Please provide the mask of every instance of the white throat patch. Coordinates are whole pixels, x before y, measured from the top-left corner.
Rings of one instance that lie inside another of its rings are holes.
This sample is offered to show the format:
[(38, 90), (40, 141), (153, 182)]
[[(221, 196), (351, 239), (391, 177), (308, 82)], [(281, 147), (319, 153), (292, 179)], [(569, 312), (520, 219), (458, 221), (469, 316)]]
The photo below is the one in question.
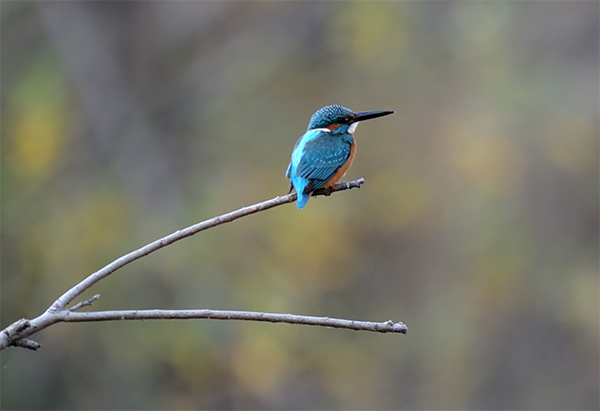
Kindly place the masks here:
[(353, 123), (349, 126), (348, 131), (350, 134), (354, 134), (355, 131), (359, 123), (360, 122), (356, 122), (354, 123)]

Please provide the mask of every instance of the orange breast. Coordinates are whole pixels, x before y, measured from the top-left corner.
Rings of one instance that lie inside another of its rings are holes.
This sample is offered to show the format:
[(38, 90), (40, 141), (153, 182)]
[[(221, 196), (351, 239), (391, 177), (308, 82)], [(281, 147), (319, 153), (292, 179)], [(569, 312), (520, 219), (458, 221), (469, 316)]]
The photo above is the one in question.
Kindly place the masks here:
[(356, 145), (354, 140), (351, 145), (350, 154), (347, 161), (342, 166), (323, 186), (326, 187), (332, 187), (344, 176), (348, 169), (351, 165), (354, 159), (356, 152)]

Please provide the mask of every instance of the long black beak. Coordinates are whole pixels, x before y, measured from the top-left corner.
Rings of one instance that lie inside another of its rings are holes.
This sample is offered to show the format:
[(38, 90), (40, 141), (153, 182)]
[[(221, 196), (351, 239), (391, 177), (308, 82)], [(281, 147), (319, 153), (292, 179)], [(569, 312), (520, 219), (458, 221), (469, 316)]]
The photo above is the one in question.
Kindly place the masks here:
[(355, 113), (355, 116), (350, 120), (349, 124), (351, 124), (357, 122), (376, 118), (389, 115), (394, 113), (394, 111), (367, 111), (363, 112), (359, 112)]

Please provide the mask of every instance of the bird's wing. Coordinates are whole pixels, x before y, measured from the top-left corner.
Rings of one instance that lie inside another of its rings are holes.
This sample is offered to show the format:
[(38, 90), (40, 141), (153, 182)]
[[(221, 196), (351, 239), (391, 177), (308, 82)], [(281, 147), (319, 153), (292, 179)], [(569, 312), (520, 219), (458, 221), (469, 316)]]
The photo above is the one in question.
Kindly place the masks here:
[(292, 165), (291, 161), (288, 165), (288, 166), (285, 173), (285, 177), (290, 178), (290, 174), (292, 166)]
[(304, 193), (308, 193), (323, 185), (345, 164), (349, 157), (351, 152), (351, 146), (350, 142), (344, 141), (340, 138), (327, 132), (319, 131), (319, 134), (308, 140), (302, 147), (297, 147), (302, 150), (300, 156), (296, 169), (296, 176), (310, 180), (304, 189)]

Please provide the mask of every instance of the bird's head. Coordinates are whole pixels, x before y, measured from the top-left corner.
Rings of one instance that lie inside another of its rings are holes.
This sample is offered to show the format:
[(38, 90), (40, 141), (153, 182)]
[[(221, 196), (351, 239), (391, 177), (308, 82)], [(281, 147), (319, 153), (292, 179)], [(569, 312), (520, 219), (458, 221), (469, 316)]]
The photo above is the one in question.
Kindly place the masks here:
[(353, 133), (359, 121), (362, 121), (388, 115), (393, 113), (393, 111), (379, 111), (355, 112), (345, 107), (338, 105), (329, 105), (317, 110), (312, 116), (309, 123), (308, 130), (311, 130), (321, 128), (325, 128), (332, 131), (342, 127), (343, 132)]

